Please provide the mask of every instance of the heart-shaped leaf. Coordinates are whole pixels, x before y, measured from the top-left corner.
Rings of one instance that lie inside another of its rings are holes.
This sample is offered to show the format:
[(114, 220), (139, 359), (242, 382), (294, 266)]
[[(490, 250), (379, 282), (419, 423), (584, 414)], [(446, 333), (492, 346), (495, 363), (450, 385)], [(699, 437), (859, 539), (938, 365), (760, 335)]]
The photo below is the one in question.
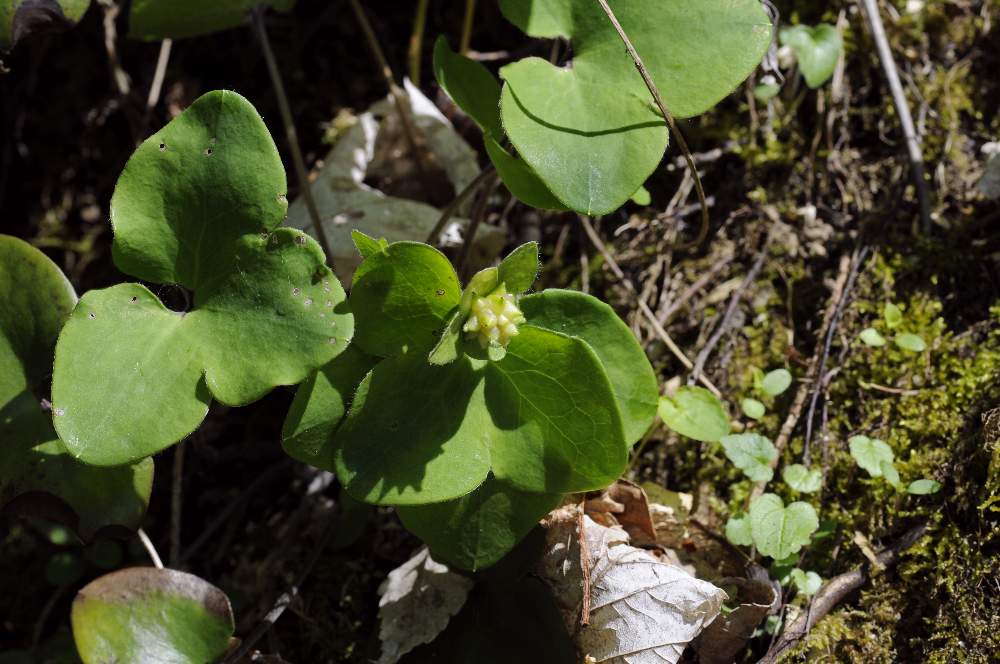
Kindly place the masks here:
[(173, 664), (207, 664), (216, 662), (225, 654), (234, 631), (234, 619), (229, 600), (222, 591), (196, 576), (175, 570), (146, 568), (129, 568), (100, 577), (80, 590), (73, 603), (71, 617), (73, 632), (79, 654), (84, 664), (107, 664), (111, 662), (169, 662)]
[(53, 389), (56, 429), (73, 455), (90, 464), (117, 465), (148, 456), (189, 435), (205, 417), (211, 397), (233, 407), (253, 402), (278, 385), (294, 385), (344, 350), (353, 333), (353, 317), (345, 310), (343, 289), (328, 268), (318, 244), (300, 231), (279, 227), (286, 211), (284, 172), (276, 148), (259, 115), (248, 101), (233, 92), (209, 92), (136, 150), (119, 179), (110, 207), (115, 233), (113, 256), (119, 269), (148, 282), (175, 283), (194, 291), (192, 311), (171, 312), (143, 285), (125, 284), (85, 294), (71, 316), (57, 344)]
[(59, 331), (76, 302), (76, 296), (71, 285), (56, 265), (37, 249), (16, 238), (0, 235), (0, 506), (12, 511), (38, 513), (66, 524), (85, 539), (90, 539), (97, 530), (105, 526), (136, 527), (145, 512), (153, 480), (153, 461), (147, 459), (131, 466), (116, 468), (97, 468), (75, 461), (56, 436), (49, 413), (44, 412), (34, 391), (42, 387), (51, 370), (54, 348)]
[(773, 470), (769, 464), (777, 457), (778, 451), (769, 439), (761, 435), (753, 433), (726, 435), (720, 441), (727, 457), (750, 479), (756, 482), (769, 482), (773, 476)]
[(551, 289), (522, 298), (520, 305), (529, 324), (582, 339), (592, 348), (600, 359), (616, 396), (624, 425), (626, 442), (632, 444), (642, 437), (654, 421), (658, 405), (658, 385), (656, 377), (643, 350), (628, 327), (608, 305), (587, 294), (564, 290)]
[(782, 560), (797, 552), (808, 543), (812, 534), (819, 526), (817, 514), (812, 506), (803, 502), (793, 502), (786, 507), (780, 497), (771, 493), (766, 493), (753, 500), (749, 511), (753, 540), (761, 554), (772, 557), (776, 560)]
[[(560, 67), (533, 56), (502, 68), (501, 111), (504, 129), (517, 151), (565, 206), (589, 214), (605, 214), (619, 207), (639, 189), (661, 160), (668, 141), (665, 123), (610, 21), (597, 3), (572, 0), (500, 0), (505, 16), (530, 36), (546, 38), (561, 37), (571, 39), (574, 57), (570, 67)], [(772, 39), (772, 26), (759, 0), (612, 0), (610, 4), (644, 61), (673, 116), (689, 117), (702, 113), (731, 92), (759, 64)]]
[(611, 385), (594, 351), (584, 341), (528, 325), (511, 342), (502, 362), (490, 362), (463, 357), (443, 366), (429, 365), (424, 355), (408, 354), (383, 361), (373, 369), (358, 388), (351, 411), (335, 436), (337, 473), (352, 496), (370, 503), (402, 505), (425, 504), (459, 498), (479, 487), (492, 469), (497, 478), (527, 493), (568, 493), (601, 488), (617, 478), (627, 461), (622, 422)]
[(427, 505), (399, 507), (398, 513), (405, 527), (423, 540), (429, 547), (436, 560), (470, 571), (477, 571), (494, 565), (531, 531), (541, 519), (561, 502), (562, 494), (525, 493), (492, 476), (473, 492), (456, 500)]
[(539, 177), (524, 161), (514, 156), (501, 144), (505, 136), (500, 115), (500, 84), (490, 71), (481, 64), (452, 51), (445, 37), (439, 37), (435, 45), (433, 63), (436, 79), (441, 87), (457, 106), (465, 112), (483, 131), (486, 151), (504, 183), (515, 197), (530, 206), (543, 209), (565, 209)]
[(793, 50), (806, 83), (811, 88), (818, 88), (831, 78), (843, 50), (843, 40), (835, 27), (827, 23), (814, 26), (799, 25), (781, 29), (779, 36), (781, 44), (789, 47)]
[(198, 36), (236, 27), (245, 22), (251, 9), (259, 5), (265, 5), (280, 11), (289, 11), (294, 5), (296, 0), (212, 0), (208, 2), (201, 0), (132, 0), (129, 18), (129, 38), (151, 41)]
[(0, 4), (0, 50), (9, 50), (22, 39), (33, 35), (64, 31), (74, 26), (83, 16), (90, 4), (90, 0), (3, 0)]
[(822, 475), (820, 471), (816, 469), (810, 469), (801, 464), (792, 464), (784, 467), (782, 474), (783, 479), (790, 488), (801, 493), (813, 493), (819, 490), (822, 485)]
[(282, 444), (286, 454), (299, 461), (312, 465), (320, 464), (329, 454), (327, 448), (331, 444), (334, 432), (346, 414), (358, 385), (375, 364), (376, 360), (357, 349), (357, 345), (351, 345), (340, 355), (321, 369), (315, 372), (299, 385), (282, 429)]
[(850, 437), (849, 442), (850, 453), (860, 467), (868, 472), (871, 477), (876, 478), (883, 476), (883, 464), (892, 464), (894, 460), (894, 454), (892, 448), (882, 440), (874, 439), (861, 435)]
[(805, 571), (799, 568), (793, 568), (790, 573), (790, 579), (800, 593), (806, 596), (814, 595), (819, 590), (822, 585), (822, 579), (816, 572), (810, 571)]
[(700, 387), (685, 386), (678, 389), (674, 395), (660, 397), (658, 411), (660, 416), (669, 428), (681, 435), (704, 442), (717, 442), (731, 431), (729, 419), (720, 401), (709, 391)]

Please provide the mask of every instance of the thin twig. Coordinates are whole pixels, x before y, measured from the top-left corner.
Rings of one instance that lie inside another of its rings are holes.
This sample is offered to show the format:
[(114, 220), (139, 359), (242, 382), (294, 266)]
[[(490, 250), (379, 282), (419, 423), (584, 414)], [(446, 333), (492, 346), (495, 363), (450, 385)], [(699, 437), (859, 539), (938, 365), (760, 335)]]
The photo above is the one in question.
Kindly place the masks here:
[[(655, 315), (642, 298), (638, 296), (638, 292), (630, 279), (626, 276), (596, 232), (588, 219), (580, 214), (579, 219), (589, 239), (602, 255), (610, 269), (628, 290), (635, 295), (640, 311), (665, 345), (687, 370), (692, 370), (694, 366), (691, 361), (669, 335), (657, 319)], [(703, 374), (698, 380), (717, 397), (721, 398), (723, 393), (711, 382)]]
[(695, 187), (701, 208), (701, 227), (697, 237), (691, 242), (677, 248), (691, 248), (699, 246), (706, 238), (710, 229), (709, 207), (699, 173), (692, 154), (685, 139), (678, 128), (646, 66), (606, 0), (596, 0), (599, 4), (619, 35), (636, 67), (675, 139), (683, 153), (690, 173), (694, 180)]
[(465, 11), (463, 21), (463, 27), (461, 35), (459, 53), (466, 54), (470, 49), (472, 32), (474, 25), (476, 6), (476, 0), (466, 0)]
[(69, 588), (69, 586), (59, 586), (56, 587), (43, 607), (35, 624), (32, 636), (32, 642), (31, 649), (33, 654), (37, 656), (36, 651), (41, 641), (45, 626), (53, 610), (58, 602)]
[(418, 0), (413, 27), (408, 49), (408, 58), (410, 79), (416, 87), (419, 87), (421, 75), (421, 64), (423, 45), (423, 40), (426, 27), (426, 22), (429, 0)]
[(163, 569), (164, 566), (160, 557), (155, 547), (149, 537), (143, 529), (139, 527), (137, 534), (141, 542), (145, 548), (152, 562), (157, 569)]
[[(787, 650), (793, 647), (806, 636), (815, 624), (851, 593), (861, 588), (870, 576), (868, 565), (864, 565), (831, 579), (824, 584), (814, 597), (807, 610), (801, 613), (783, 632), (780, 638), (756, 664), (775, 664)], [(898, 560), (900, 554), (912, 546), (926, 533), (928, 523), (921, 523), (908, 531), (893, 545), (877, 555), (877, 562), (883, 569), (894, 565)]]
[(592, 596), (591, 581), (590, 577), (591, 571), (590, 559), (586, 536), (586, 515), (583, 501), (579, 504), (578, 521), (578, 541), (580, 549), (580, 562), (582, 575), (583, 589), (583, 594), (581, 612), (581, 625), (585, 627), (590, 624), (591, 602)]
[(465, 275), (472, 247), (479, 227), (485, 218), (490, 198), (499, 183), (499, 177), (494, 173), (487, 181), (480, 194), (480, 198), (474, 211), (469, 225), (464, 235), (463, 242), (457, 261), (457, 271), (459, 275)]
[(491, 165), (482, 170), (477, 177), (468, 184), (443, 210), (439, 219), (425, 241), (428, 244), (436, 245), (440, 240), (440, 235), (444, 230), (448, 222), (454, 215), (458, 209), (480, 186), (495, 174), (495, 168)]
[(697, 356), (691, 373), (688, 379), (688, 384), (693, 384), (701, 375), (708, 358), (725, 333), (729, 330), (736, 312), (743, 297), (749, 287), (753, 284), (761, 270), (768, 255), (768, 249), (770, 245), (770, 234), (764, 242), (752, 267), (737, 289), (733, 292), (724, 315), (712, 335)]
[(876, 0), (860, 0), (866, 13), (879, 56), (903, 130), (914, 183), (920, 204), (922, 227), (924, 234), (929, 234), (931, 230), (930, 203), (924, 163), (920, 143), (909, 108)]
[(146, 102), (147, 110), (151, 110), (155, 107), (159, 100), (172, 48), (172, 39), (164, 39), (161, 43), (155, 71)]
[(252, 23), (265, 58), (267, 68), (278, 103), (300, 189), (300, 193), (306, 205), (315, 234), (328, 260), (332, 260), (333, 253), (320, 218), (319, 212), (313, 197), (307, 171), (299, 143), (292, 113), (281, 75), (267, 34), (264, 18), (265, 7), (261, 6), (252, 10)]
[(181, 533), (184, 462), (186, 446), (186, 441), (182, 440), (175, 446), (172, 471), (171, 504), (171, 520), (170, 539), (168, 557), (171, 567), (175, 568), (180, 564), (181, 548)]

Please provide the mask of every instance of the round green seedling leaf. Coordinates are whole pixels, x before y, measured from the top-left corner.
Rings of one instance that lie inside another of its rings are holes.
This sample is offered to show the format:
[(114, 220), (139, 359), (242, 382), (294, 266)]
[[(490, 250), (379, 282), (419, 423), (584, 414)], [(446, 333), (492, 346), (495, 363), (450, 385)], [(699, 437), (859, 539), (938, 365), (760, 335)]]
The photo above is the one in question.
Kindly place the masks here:
[(225, 654), (234, 631), (234, 619), (229, 600), (222, 591), (196, 576), (174, 570), (146, 568), (129, 568), (100, 577), (80, 590), (73, 603), (71, 615), (73, 634), (83, 664), (107, 664), (111, 662), (169, 662), (173, 664), (205, 664), (216, 662)]
[(299, 385), (282, 429), (282, 446), (289, 456), (299, 461), (312, 465), (320, 464), (331, 455), (328, 446), (332, 444), (333, 434), (346, 414), (358, 386), (377, 361), (351, 345), (330, 363), (312, 374)]
[(777, 456), (777, 450), (771, 441), (762, 435), (752, 433), (726, 435), (720, 440), (727, 458), (735, 464), (750, 479), (756, 482), (769, 482), (773, 476), (773, 470), (770, 464)]
[(744, 546), (751, 546), (753, 542), (750, 519), (747, 515), (730, 517), (725, 527), (725, 535), (728, 541), (735, 545)]
[(928, 495), (936, 493), (940, 490), (942, 484), (932, 479), (919, 479), (909, 484), (907, 488), (907, 492), (913, 495)]
[(444, 366), (429, 365), (425, 356), (410, 354), (380, 362), (359, 386), (350, 413), (335, 435), (335, 467), (348, 492), (356, 498), (375, 504), (410, 505), (431, 503), (460, 498), (478, 487), (492, 470), (497, 477), (523, 492), (561, 494), (602, 488), (619, 476), (628, 460), (621, 419), (611, 385), (594, 351), (583, 341), (526, 324), (510, 344), (502, 362), (489, 362), (462, 357)]
[(469, 571), (478, 571), (494, 565), (527, 535), (547, 513), (559, 505), (562, 499), (562, 494), (542, 494), (521, 492), (506, 482), (491, 476), (472, 493), (455, 500), (429, 505), (399, 507), (398, 512), (404, 526), (419, 537), (428, 545), (435, 560)]
[(748, 417), (755, 420), (760, 420), (766, 413), (766, 409), (765, 405), (756, 399), (750, 398), (745, 398), (741, 400), (741, 411)]
[(801, 493), (814, 493), (820, 489), (822, 485), (822, 475), (820, 471), (816, 469), (810, 469), (801, 464), (792, 464), (784, 467), (782, 474), (783, 479), (788, 486), (794, 490)]
[(769, 396), (775, 397), (785, 392), (790, 386), (792, 382), (792, 375), (787, 369), (777, 369), (766, 374), (761, 381), (761, 390)]
[(658, 403), (658, 386), (655, 374), (642, 348), (629, 328), (608, 305), (589, 295), (567, 290), (550, 289), (521, 299), (520, 306), (529, 324), (582, 339), (592, 348), (599, 358), (614, 390), (622, 417), (626, 441), (630, 444), (640, 439), (647, 431), (655, 419)]
[(915, 353), (919, 353), (923, 352), (927, 349), (927, 345), (923, 338), (915, 334), (909, 333), (902, 333), (896, 335), (893, 340), (898, 347), (904, 350)]
[(212, 0), (208, 2), (201, 0), (133, 0), (129, 17), (129, 38), (149, 41), (184, 38), (204, 35), (239, 26), (248, 20), (250, 10), (259, 5), (265, 5), (280, 11), (289, 11), (294, 5), (296, 0)]
[(881, 335), (878, 331), (873, 328), (867, 328), (860, 333), (859, 337), (864, 344), (870, 347), (881, 347), (885, 346), (887, 342), (884, 336)]
[(888, 303), (884, 306), (883, 317), (887, 327), (890, 329), (894, 329), (903, 323), (903, 313), (899, 306), (898, 306), (893, 303)]
[(0, 5), (0, 50), (9, 50), (22, 39), (36, 35), (69, 30), (82, 18), (90, 4), (90, 0), (1, 0)]
[(120, 177), (112, 200), (113, 254), (118, 268), (142, 279), (180, 284), (194, 291), (192, 311), (170, 312), (147, 288), (131, 283), (88, 293), (73, 312), (57, 346), (52, 389), (56, 429), (74, 456), (94, 465), (117, 465), (148, 456), (187, 436), (202, 420), (212, 397), (230, 406), (244, 405), (262, 397), (275, 386), (296, 384), (344, 350), (353, 333), (353, 317), (346, 310), (344, 293), (317, 243), (301, 232), (279, 227), (286, 211), (284, 172), (275, 145), (255, 109), (241, 96), (225, 91), (206, 94), (136, 150)]
[(796, 553), (809, 542), (811, 536), (819, 527), (817, 514), (812, 506), (803, 502), (793, 502), (786, 507), (780, 497), (774, 494), (766, 493), (754, 499), (750, 507), (750, 520), (753, 540), (761, 554), (780, 560)]
[(439, 251), (427, 245), (414, 242), (396, 242), (367, 257), (354, 274), (350, 303), (357, 325), (355, 342), (364, 352), (377, 357), (393, 357), (409, 351), (427, 353), (436, 343), (449, 315), (460, 300), (462, 291), (457, 275), (449, 260)]
[(850, 453), (860, 467), (868, 472), (871, 477), (876, 478), (883, 476), (883, 464), (892, 464), (894, 460), (894, 454), (891, 447), (882, 440), (874, 439), (861, 435), (850, 437), (849, 442)]
[(681, 435), (704, 442), (717, 442), (731, 431), (729, 419), (720, 401), (709, 390), (699, 387), (685, 386), (678, 389), (674, 396), (662, 396), (659, 401), (659, 415), (670, 429)]
[(828, 24), (820, 24), (815, 26), (798, 25), (782, 29), (779, 34), (780, 43), (791, 48), (795, 54), (799, 67), (808, 86), (815, 89), (827, 82), (833, 75), (838, 61), (843, 51), (843, 40), (836, 27)]
[(51, 372), (53, 353), (59, 331), (77, 300), (71, 285), (56, 265), (34, 247), (16, 238), (0, 235), (0, 507), (8, 511), (38, 515), (57, 520), (76, 531), (84, 539), (89, 539), (104, 526), (137, 527), (147, 507), (153, 479), (153, 462), (149, 459), (121, 468), (97, 468), (76, 462), (56, 436), (50, 413), (42, 410), (37, 393)]
[(819, 590), (822, 585), (822, 579), (816, 572), (810, 571), (805, 571), (799, 568), (793, 568), (790, 573), (790, 579), (795, 586), (798, 592), (806, 596), (814, 595)]
[[(564, 205), (587, 214), (605, 214), (618, 208), (638, 190), (661, 160), (667, 144), (667, 130), (649, 92), (615, 30), (598, 3), (573, 0), (501, 0), (501, 8), (508, 19), (532, 37), (571, 39), (574, 57), (570, 66), (562, 67), (533, 56), (502, 68), (501, 115), (508, 136), (520, 155)], [(758, 0), (613, 0), (610, 4), (645, 63), (672, 115), (686, 118), (702, 113), (734, 90), (759, 64), (772, 39), (772, 25)]]

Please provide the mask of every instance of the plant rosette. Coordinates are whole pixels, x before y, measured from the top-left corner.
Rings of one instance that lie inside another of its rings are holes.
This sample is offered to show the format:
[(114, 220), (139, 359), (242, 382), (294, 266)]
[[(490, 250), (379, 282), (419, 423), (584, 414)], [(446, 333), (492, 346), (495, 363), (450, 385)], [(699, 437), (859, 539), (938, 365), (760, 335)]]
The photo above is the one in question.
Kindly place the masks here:
[(431, 246), (412, 242), (384, 243), (355, 232), (355, 241), (364, 260), (354, 277), (349, 301), (358, 327), (353, 345), (361, 352), (340, 357), (300, 388), (285, 428), (285, 445), (291, 454), (337, 473), (350, 496), (372, 504), (398, 506), (403, 523), (428, 543), (437, 559), (471, 570), (490, 566), (514, 546), (565, 494), (601, 489), (616, 480), (625, 469), (629, 447), (643, 435), (655, 418), (658, 398), (656, 377), (637, 340), (609, 306), (590, 296), (560, 289), (528, 294), (540, 267), (536, 243), (523, 244), (498, 265), (476, 274), (463, 289), (449, 259)]
[(91, 465), (119, 465), (149, 456), (188, 436), (204, 418), (213, 399), (230, 406), (243, 406), (259, 399), (276, 386), (297, 384), (343, 351), (353, 335), (353, 318), (346, 308), (346, 296), (318, 244), (302, 232), (280, 227), (287, 211), (285, 172), (273, 141), (259, 114), (247, 100), (234, 92), (218, 91), (206, 94), (136, 149), (118, 180), (111, 203), (114, 263), (123, 272), (146, 282), (175, 285), (194, 293), (187, 311), (172, 311), (144, 285), (128, 283), (85, 293), (68, 319), (56, 347), (52, 394), (55, 429), (73, 456)]

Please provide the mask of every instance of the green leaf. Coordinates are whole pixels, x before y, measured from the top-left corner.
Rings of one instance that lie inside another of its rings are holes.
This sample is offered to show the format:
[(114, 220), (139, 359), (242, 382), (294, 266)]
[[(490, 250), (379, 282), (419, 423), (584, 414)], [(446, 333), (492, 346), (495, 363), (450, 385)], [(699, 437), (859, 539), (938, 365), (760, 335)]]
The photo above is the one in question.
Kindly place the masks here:
[(82, 18), (90, 4), (90, 0), (3, 0), (0, 4), (0, 51), (10, 50), (22, 39), (36, 35), (60, 32), (70, 29)]
[(794, 52), (800, 68), (808, 86), (815, 89), (827, 82), (833, 75), (838, 61), (843, 51), (843, 40), (835, 27), (828, 24), (820, 24), (812, 27), (800, 25), (784, 28), (778, 33), (781, 45), (790, 47)]
[(745, 515), (730, 517), (725, 527), (725, 536), (733, 545), (748, 546), (753, 545), (753, 540), (751, 530), (750, 518)]
[(891, 461), (882, 461), (880, 464), (880, 468), (883, 476), (891, 486), (898, 490), (902, 490), (903, 489), (898, 471), (895, 466)]
[(435, 345), (452, 309), (459, 304), (462, 292), (458, 277), (448, 259), (439, 251), (425, 244), (413, 242), (399, 242), (388, 245), (382, 252), (369, 256), (355, 272), (349, 303), (356, 320), (355, 343), (368, 354), (380, 357), (393, 357), (409, 351), (428, 351)]
[(762, 378), (761, 385), (761, 390), (769, 396), (775, 397), (785, 392), (790, 386), (792, 382), (792, 374), (787, 370), (782, 368), (769, 372)]
[(796, 553), (809, 542), (811, 534), (818, 529), (818, 518), (813, 507), (805, 502), (793, 502), (786, 507), (780, 497), (771, 493), (766, 493), (753, 500), (750, 507), (750, 517), (753, 540), (761, 554), (780, 560)]
[(790, 573), (790, 579), (795, 586), (798, 592), (806, 596), (812, 596), (819, 590), (822, 585), (822, 579), (816, 572), (810, 571), (807, 572), (799, 568), (793, 568)]
[(784, 481), (789, 487), (798, 492), (803, 493), (814, 493), (820, 489), (822, 485), (822, 475), (820, 471), (816, 469), (810, 469), (801, 464), (791, 464), (783, 468), (782, 475)]
[(508, 483), (491, 476), (478, 488), (471, 493), (456, 500), (433, 504), (397, 508), (402, 524), (428, 545), (435, 560), (469, 571), (478, 571), (494, 565), (531, 531), (546, 514), (559, 505), (562, 499), (562, 494), (527, 493), (518, 490)]
[(760, 102), (765, 103), (777, 96), (780, 92), (782, 86), (774, 80), (774, 82), (766, 83), (761, 83), (754, 88), (754, 97)]
[(651, 193), (643, 186), (638, 189), (631, 197), (632, 202), (640, 206), (649, 206), (652, 201)]
[(209, 3), (202, 0), (133, 0), (129, 17), (129, 38), (151, 41), (183, 38), (204, 35), (239, 26), (247, 21), (250, 10), (257, 5), (265, 5), (280, 11), (289, 11), (294, 5), (296, 0), (213, 0)]
[(896, 305), (892, 303), (887, 303), (884, 307), (883, 315), (886, 325), (889, 329), (894, 329), (903, 323), (903, 315), (901, 309)]
[[(42, 410), (36, 392), (41, 390), (51, 370), (54, 348), (60, 329), (76, 302), (76, 296), (71, 285), (56, 265), (34, 247), (16, 238), (0, 235), (0, 507), (12, 512), (38, 514), (57, 520), (72, 528), (86, 541), (104, 526), (137, 527), (147, 507), (153, 479), (153, 461), (147, 460), (121, 468), (95, 468), (75, 461), (56, 436), (50, 414)], [(57, 504), (44, 497), (56, 497)]]
[(333, 435), (345, 415), (354, 396), (356, 388), (377, 361), (351, 345), (340, 355), (328, 364), (312, 374), (299, 385), (283, 425), (282, 434), (282, 445), (286, 453), (292, 458), (307, 464), (316, 465), (329, 458), (330, 452), (327, 448), (332, 442)]
[(483, 483), (491, 469), (497, 478), (527, 493), (570, 493), (602, 488), (621, 475), (627, 458), (621, 419), (610, 384), (597, 356), (585, 342), (526, 324), (509, 345), (504, 361), (493, 363), (463, 357), (445, 366), (429, 365), (423, 356), (409, 354), (379, 363), (359, 386), (350, 413), (335, 435), (337, 473), (351, 496), (376, 504), (409, 505), (439, 502), (464, 496)]
[(894, 343), (900, 348), (904, 350), (916, 353), (920, 353), (926, 350), (927, 346), (923, 338), (917, 335), (910, 333), (901, 333), (894, 336)]
[(752, 398), (745, 398), (741, 400), (741, 411), (748, 417), (755, 420), (759, 420), (766, 414), (766, 408), (764, 404), (757, 400)]
[(873, 328), (867, 328), (860, 333), (859, 337), (864, 344), (870, 347), (882, 347), (886, 345), (886, 340), (878, 331)]
[(860, 467), (868, 472), (871, 477), (876, 478), (883, 476), (883, 463), (893, 464), (894, 456), (891, 447), (882, 440), (874, 439), (861, 435), (850, 437), (849, 442), (850, 453)]
[(590, 295), (568, 290), (549, 289), (544, 292), (521, 298), (520, 306), (529, 324), (582, 339), (596, 353), (611, 384), (621, 413), (627, 443), (632, 444), (643, 436), (655, 420), (658, 402), (658, 385), (656, 376), (644, 352), (632, 332), (611, 307)]
[(769, 482), (773, 476), (773, 470), (769, 464), (777, 457), (777, 450), (769, 439), (761, 435), (753, 433), (746, 433), (723, 436), (720, 441), (727, 457), (750, 479), (756, 482)]
[(351, 232), (351, 237), (362, 259), (366, 259), (375, 254), (380, 253), (389, 245), (384, 238), (379, 240), (371, 237), (356, 229)]
[(80, 590), (73, 603), (71, 617), (73, 632), (79, 654), (84, 664), (107, 664), (111, 662), (170, 662), (174, 664), (206, 664), (217, 661), (225, 654), (234, 631), (234, 620), (229, 600), (222, 591), (196, 576), (175, 570), (146, 568), (129, 568), (99, 578)]
[(936, 493), (940, 490), (942, 484), (932, 479), (919, 479), (909, 484), (907, 488), (907, 492), (914, 495), (928, 495)]
[(484, 135), (484, 143), (486, 151), (504, 184), (508, 188), (512, 195), (523, 203), (531, 207), (548, 210), (569, 210), (552, 192), (541, 178), (525, 161), (514, 156), (495, 139), (490, 135)]
[(537, 242), (529, 242), (520, 246), (503, 259), (498, 267), (498, 281), (506, 286), (508, 292), (514, 294), (521, 294), (530, 290), (536, 279), (540, 269), (539, 247)]
[[(528, 163), (563, 204), (586, 214), (605, 214), (618, 208), (640, 188), (661, 160), (667, 144), (666, 126), (623, 44), (598, 3), (569, 0), (501, 0), (501, 8), (507, 18), (532, 37), (563, 37), (571, 39), (574, 58), (569, 66), (558, 66), (535, 56), (502, 68), (501, 114), (506, 133), (522, 158)], [(755, 69), (771, 43), (772, 25), (758, 0), (704, 0), (694, 3), (683, 0), (618, 0), (610, 3), (645, 63), (674, 117), (691, 117), (707, 110), (727, 95)]]
[(211, 398), (233, 407), (253, 402), (278, 385), (294, 385), (341, 352), (353, 335), (353, 318), (344, 305), (345, 295), (316, 242), (299, 231), (279, 227), (286, 211), (284, 171), (272, 140), (254, 107), (234, 92), (214, 92), (205, 95), (137, 149), (123, 171), (112, 199), (111, 214), (115, 232), (113, 254), (117, 267), (143, 280), (179, 284), (194, 291), (193, 310), (183, 313), (170, 311), (143, 285), (125, 284), (87, 293), (69, 319), (57, 345), (53, 389), (56, 429), (74, 456), (95, 465), (117, 465), (151, 455), (190, 434), (204, 418)]
[(704, 442), (717, 442), (731, 431), (729, 419), (720, 401), (710, 392), (704, 388), (685, 386), (678, 389), (675, 395), (661, 397), (659, 401), (659, 414), (669, 428), (681, 435)]

